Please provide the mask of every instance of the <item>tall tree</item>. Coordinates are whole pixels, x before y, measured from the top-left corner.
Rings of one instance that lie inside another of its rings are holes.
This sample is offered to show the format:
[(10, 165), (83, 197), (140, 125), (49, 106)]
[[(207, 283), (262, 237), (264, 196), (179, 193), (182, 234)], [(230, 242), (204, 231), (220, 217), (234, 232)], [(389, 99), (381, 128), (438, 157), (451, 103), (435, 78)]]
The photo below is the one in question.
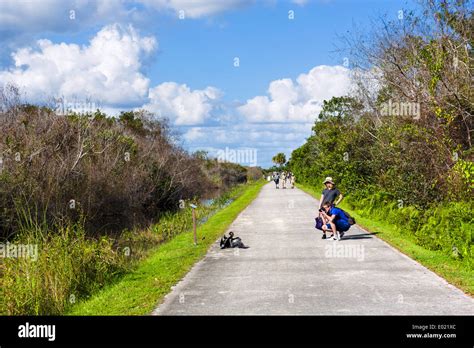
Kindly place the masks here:
[(279, 153), (272, 158), (273, 163), (274, 163), (280, 166), (281, 167), (285, 162), (286, 164), (286, 157), (284, 153)]

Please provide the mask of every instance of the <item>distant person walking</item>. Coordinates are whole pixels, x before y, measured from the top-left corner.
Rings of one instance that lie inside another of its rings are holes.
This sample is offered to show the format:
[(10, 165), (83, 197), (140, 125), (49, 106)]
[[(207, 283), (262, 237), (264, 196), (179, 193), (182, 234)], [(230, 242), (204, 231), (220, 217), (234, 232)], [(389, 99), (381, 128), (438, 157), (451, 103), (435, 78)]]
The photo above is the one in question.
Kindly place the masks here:
[(282, 188), (285, 189), (286, 189), (286, 173), (283, 171), (281, 175)]
[(288, 187), (289, 185), (290, 187), (291, 182), (291, 178), (292, 174), (293, 173), (289, 172), (288, 171), (286, 179)]
[(277, 189), (279, 189), (279, 180), (280, 178), (279, 173), (275, 172), (273, 174), (273, 181), (275, 182), (276, 188)]
[(291, 184), (291, 188), (294, 189), (295, 185), (295, 183), (296, 179), (295, 176), (292, 172), (291, 175), (291, 181), (290, 179)]

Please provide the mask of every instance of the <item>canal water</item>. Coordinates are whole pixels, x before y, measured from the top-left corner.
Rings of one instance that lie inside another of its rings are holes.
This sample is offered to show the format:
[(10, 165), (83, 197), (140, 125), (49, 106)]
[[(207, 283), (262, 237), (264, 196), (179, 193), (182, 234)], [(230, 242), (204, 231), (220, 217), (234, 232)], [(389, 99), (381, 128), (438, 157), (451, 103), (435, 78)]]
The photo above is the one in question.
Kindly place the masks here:
[(200, 199), (200, 205), (204, 207), (210, 207), (214, 205), (215, 205), (214, 209), (212, 209), (210, 213), (198, 220), (198, 224), (200, 224), (204, 223), (212, 216), (218, 211), (228, 206), (228, 205), (234, 201), (234, 199), (230, 198), (222, 202), (218, 202), (221, 204), (216, 204), (224, 193), (224, 191), (220, 190), (216, 190), (209, 193), (208, 193), (205, 197)]

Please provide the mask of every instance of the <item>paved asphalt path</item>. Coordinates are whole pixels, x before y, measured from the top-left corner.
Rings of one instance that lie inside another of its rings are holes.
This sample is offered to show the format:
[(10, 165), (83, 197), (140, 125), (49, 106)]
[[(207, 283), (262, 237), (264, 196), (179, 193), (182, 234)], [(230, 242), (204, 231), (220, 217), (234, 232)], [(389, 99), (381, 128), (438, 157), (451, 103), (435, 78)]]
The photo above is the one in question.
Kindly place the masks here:
[(250, 248), (220, 250), (217, 241), (210, 249), (204, 259), (196, 264), (193, 268), (172, 290), (153, 314), (158, 315), (377, 315), (474, 315), (474, 300), (432, 272), (357, 226), (353, 226), (341, 241), (322, 240), (320, 231), (314, 229), (314, 218), (318, 201), (299, 189), (275, 189), (273, 183), (268, 183), (262, 190), (257, 198), (239, 215), (230, 228)]

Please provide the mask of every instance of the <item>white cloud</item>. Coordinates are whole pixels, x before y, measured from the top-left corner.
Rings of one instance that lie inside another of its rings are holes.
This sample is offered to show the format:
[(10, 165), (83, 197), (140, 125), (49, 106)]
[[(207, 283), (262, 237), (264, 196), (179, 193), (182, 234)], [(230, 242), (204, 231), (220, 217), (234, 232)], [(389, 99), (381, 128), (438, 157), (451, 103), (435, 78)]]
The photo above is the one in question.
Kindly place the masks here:
[(189, 142), (192, 142), (203, 138), (205, 135), (200, 127), (192, 127), (183, 135), (184, 139)]
[[(0, 33), (14, 31), (16, 35), (23, 33), (32, 33), (47, 30), (57, 32), (72, 31), (80, 28), (84, 28), (111, 22), (119, 22), (123, 20), (140, 20), (140, 17), (145, 17), (155, 15), (157, 11), (172, 11), (177, 13), (184, 9), (186, 18), (199, 18), (238, 8), (254, 2), (253, 0), (133, 0), (126, 1), (120, 0), (27, 0), (0, 0)], [(147, 10), (138, 9), (140, 4), (146, 5)], [(74, 11), (73, 19), (70, 11)]]
[(65, 104), (84, 105), (99, 104), (101, 109), (116, 111), (123, 108), (141, 107), (173, 120), (176, 125), (191, 125), (202, 124), (209, 117), (221, 95), (217, 88), (207, 87), (201, 90), (192, 90), (186, 85), (173, 82), (166, 82), (151, 88), (149, 79), (141, 73), (142, 59), (155, 50), (157, 43), (153, 37), (142, 37), (131, 25), (124, 27), (118, 24), (103, 27), (85, 46), (63, 43), (55, 44), (48, 40), (37, 40), (37, 49), (29, 48), (22, 48), (15, 51), (12, 55), (14, 66), (9, 69), (0, 72), (0, 84), (14, 83), (26, 94), (26, 98), (32, 102), (47, 101), (51, 98), (65, 97)]
[(26, 91), (28, 98), (34, 101), (43, 100), (50, 97), (58, 97), (63, 96), (68, 99), (82, 99), (91, 98), (109, 106), (118, 105), (137, 105), (146, 101), (150, 81), (140, 71), (142, 58), (154, 51), (157, 45), (156, 40), (152, 37), (141, 37), (132, 26), (125, 27), (116, 24), (105, 27), (96, 34), (87, 46), (81, 46), (74, 44), (55, 44), (48, 40), (37, 40), (38, 49), (26, 48), (19, 49), (12, 54), (15, 67), (0, 72), (0, 84), (14, 83)]
[(183, 11), (185, 18), (197, 18), (212, 15), (229, 10), (241, 7), (253, 2), (252, 0), (176, 0), (138, 0), (147, 6), (148, 6), (158, 10), (169, 9), (179, 14), (181, 10)]
[(227, 147), (232, 150), (247, 148), (258, 150), (256, 164), (264, 167), (271, 166), (271, 159), (277, 152), (284, 152), (288, 158), (293, 150), (303, 144), (308, 136), (310, 136), (313, 123), (295, 123), (253, 124), (247, 123), (243, 124), (239, 123), (222, 126), (212, 127), (190, 127), (184, 135), (187, 147), (192, 151), (201, 150), (207, 150), (210, 155), (215, 157), (221, 151)]
[(301, 74), (294, 80), (287, 78), (272, 81), (269, 85), (267, 95), (257, 96), (247, 101), (244, 105), (237, 107), (237, 111), (232, 122), (211, 127), (204, 126), (188, 128), (184, 136), (187, 146), (193, 150), (206, 149), (212, 154), (227, 147), (231, 149), (238, 149), (244, 147), (258, 149), (258, 165), (271, 166), (271, 159), (277, 152), (284, 152), (289, 158), (293, 150), (303, 144), (306, 138), (310, 136), (312, 127), (317, 116), (320, 111), (323, 100), (328, 100), (332, 97), (344, 95), (351, 92), (351, 71), (341, 66), (317, 66), (307, 73)]
[(24, 32), (35, 32), (46, 30), (61, 32), (74, 30), (80, 27), (96, 25), (100, 23), (112, 21), (116, 21), (120, 18), (124, 19), (130, 16), (132, 10), (127, 10), (124, 1), (98, 0), (93, 1), (83, 0), (35, 0), (37, 1), (0, 0), (0, 31), (6, 31), (13, 30), (18, 34)]
[(251, 99), (247, 100), (246, 104), (239, 107), (238, 110), (249, 122), (312, 122), (320, 111), (323, 100), (327, 100), (334, 96), (339, 96), (347, 94), (351, 90), (350, 70), (340, 66), (328, 66), (322, 65), (313, 68), (306, 74), (299, 75), (295, 83), (290, 79), (282, 79), (273, 81), (270, 83), (267, 96), (257, 96)]
[(221, 94), (219, 90), (213, 87), (208, 87), (202, 90), (191, 90), (186, 84), (178, 84), (174, 82), (166, 82), (150, 89), (149, 94), (149, 103), (142, 107), (162, 117), (167, 117), (173, 120), (176, 125), (194, 125), (203, 123), (209, 116)]

